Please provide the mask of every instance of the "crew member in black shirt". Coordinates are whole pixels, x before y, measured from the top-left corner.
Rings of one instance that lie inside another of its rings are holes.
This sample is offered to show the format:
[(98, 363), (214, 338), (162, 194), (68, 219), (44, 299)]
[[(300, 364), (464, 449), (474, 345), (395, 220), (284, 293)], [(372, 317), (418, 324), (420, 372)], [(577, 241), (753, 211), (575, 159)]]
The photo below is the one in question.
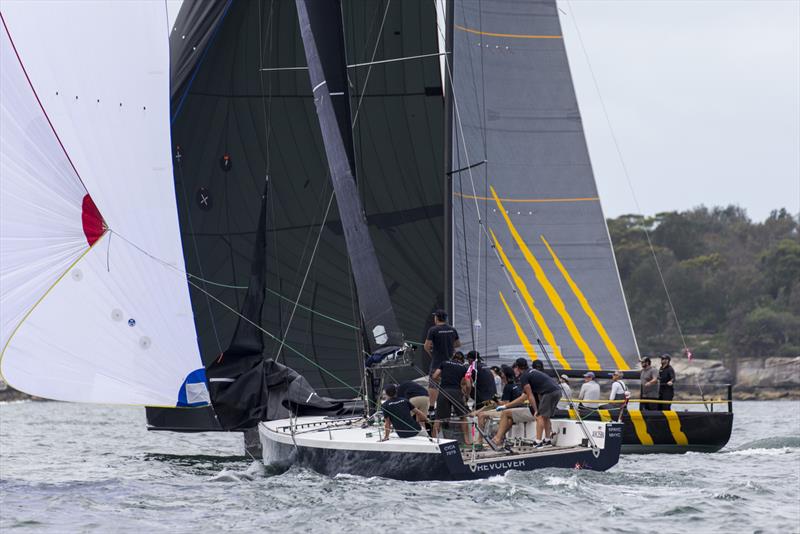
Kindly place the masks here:
[(438, 392), (433, 374), (440, 366), (442, 362), (449, 360), (452, 356), (455, 349), (461, 346), (458, 334), (455, 328), (447, 324), (447, 314), (444, 310), (440, 309), (434, 312), (434, 325), (428, 331), (424, 345), (424, 349), (431, 357), (431, 363), (428, 375), (432, 378), (429, 387), (430, 404), (435, 405), (437, 400)]
[(436, 437), (439, 433), (442, 421), (450, 418), (453, 412), (461, 419), (462, 429), (466, 444), (472, 444), (468, 431), (465, 417), (468, 411), (463, 399), (471, 386), (467, 377), (468, 367), (463, 364), (463, 356), (457, 352), (451, 359), (443, 361), (433, 374), (433, 380), (440, 380), (441, 395), (436, 405), (436, 419), (433, 429), (433, 436)]
[[(513, 368), (519, 379), (519, 383), (523, 390), (523, 395), (504, 406), (498, 406), (498, 412), (523, 403), (526, 397), (530, 407), (527, 413), (522, 409), (512, 411), (509, 418), (503, 413), (498, 431), (494, 439), (497, 446), (501, 445), (506, 433), (513, 422), (529, 421), (535, 418), (536, 422), (536, 429), (534, 442), (537, 447), (552, 445), (551, 439), (552, 429), (550, 420), (554, 414), (558, 403), (561, 397), (562, 391), (557, 382), (544, 373), (536, 369), (528, 369), (527, 359), (519, 357), (515, 362)], [(539, 395), (539, 403), (534, 397), (534, 393)]]
[(495, 399), (496, 394), (496, 389), (493, 375), (490, 369), (483, 364), (479, 352), (474, 350), (468, 352), (467, 357), (471, 372), (471, 379), (473, 388), (471, 398), (475, 400), (475, 409), (479, 410)]
[(407, 438), (419, 435), (421, 428), (419, 424), (412, 415), (423, 421), (427, 420), (427, 415), (414, 407), (407, 398), (398, 396), (396, 386), (392, 384), (385, 388), (387, 400), (382, 403), (382, 409), (384, 416), (384, 436), (381, 441), (388, 440), (390, 432), (393, 427), (400, 438)]
[[(428, 414), (430, 408), (430, 404), (428, 390), (424, 387), (416, 382), (412, 381), (407, 381), (397, 386), (397, 395), (408, 399), (414, 407), (423, 413)], [(418, 418), (419, 423), (423, 422)]]
[[(671, 366), (671, 356), (665, 353), (661, 358), (661, 365), (658, 376), (659, 386), (659, 392), (658, 399), (664, 401), (671, 401), (674, 397), (674, 382), (676, 377), (674, 369)], [(658, 403), (658, 409), (664, 411), (669, 411), (671, 406), (669, 403), (664, 404)]]

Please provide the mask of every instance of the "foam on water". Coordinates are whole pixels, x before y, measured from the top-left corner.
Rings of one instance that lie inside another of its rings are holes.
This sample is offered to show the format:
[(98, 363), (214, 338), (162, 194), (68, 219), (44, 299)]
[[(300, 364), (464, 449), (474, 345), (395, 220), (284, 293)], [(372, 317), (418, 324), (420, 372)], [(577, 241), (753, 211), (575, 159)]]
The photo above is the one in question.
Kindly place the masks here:
[(272, 469), (244, 456), (240, 434), (227, 433), (182, 435), (144, 430), (144, 416), (140, 409), (51, 403), (0, 405), (0, 530), (23, 527), (36, 532), (109, 532), (284, 531), (359, 532), (398, 529), (476, 532), (530, 532), (545, 524), (548, 533), (612, 531), (636, 534), (654, 532), (653, 517), (669, 517), (657, 526), (658, 532), (800, 532), (800, 438), (796, 434), (771, 436), (775, 429), (800, 429), (800, 403), (737, 403), (731, 445), (718, 454), (656, 455), (622, 456), (619, 465), (605, 473), (551, 469), (532, 472), (511, 472), (475, 482), (407, 482), (342, 475), (330, 478), (302, 468)]

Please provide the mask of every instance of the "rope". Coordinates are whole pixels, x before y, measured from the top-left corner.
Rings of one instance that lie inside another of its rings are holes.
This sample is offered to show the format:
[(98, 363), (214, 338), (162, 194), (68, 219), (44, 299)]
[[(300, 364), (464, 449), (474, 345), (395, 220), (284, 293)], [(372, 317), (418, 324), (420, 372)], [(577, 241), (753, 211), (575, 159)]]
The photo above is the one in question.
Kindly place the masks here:
[(315, 244), (310, 257), (297, 297), (295, 301), (285, 330), (285, 334), (282, 338), (281, 343), (276, 354), (275, 360), (278, 361), (283, 348), (285, 344), (285, 340), (290, 328), (303, 291), (319, 245), (334, 197), (334, 193), (332, 190)]

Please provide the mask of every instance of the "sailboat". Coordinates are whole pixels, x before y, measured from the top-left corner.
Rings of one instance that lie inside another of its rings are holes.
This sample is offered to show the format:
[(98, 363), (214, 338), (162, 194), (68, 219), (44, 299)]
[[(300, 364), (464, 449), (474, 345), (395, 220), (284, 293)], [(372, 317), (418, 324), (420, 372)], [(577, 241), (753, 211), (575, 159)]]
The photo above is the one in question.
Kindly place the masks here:
[[(560, 374), (579, 377), (589, 370), (604, 378), (617, 368), (628, 378), (638, 378), (639, 353), (593, 175), (555, 2), (342, 2), (341, 19), (347, 82), (350, 110), (334, 107), (345, 153), (352, 166), (364, 215), (398, 328), (407, 341), (423, 341), (435, 308), (448, 310), (466, 348), (478, 349), (489, 362), (510, 364), (518, 356), (544, 360), (546, 351)], [(204, 359), (209, 363), (233, 334), (238, 318), (220, 305), (240, 310), (249, 273), (261, 185), (251, 177), (259, 168), (272, 185), (267, 231), (265, 302), (261, 318), (252, 318), (269, 333), (265, 353), (297, 370), (322, 395), (335, 398), (365, 395), (360, 354), (367, 349), (361, 315), (374, 304), (361, 302), (344, 236), (341, 197), (332, 202), (327, 155), (311, 88), (306, 50), (293, 2), (252, 2), (246, 6), (222, 1), (183, 7), (172, 30), (172, 133), (177, 150), (176, 186), (188, 201), (179, 205), (189, 271), (199, 276), (213, 268), (218, 274), (196, 282), (192, 296)], [(623, 452), (718, 451), (730, 438), (733, 410), (687, 412), (636, 410), (630, 405), (623, 415)], [(211, 409), (187, 413), (148, 409), (150, 428), (192, 431), (220, 427)], [(562, 416), (607, 421), (619, 419), (619, 405), (587, 412), (563, 411)], [(427, 370), (427, 358), (417, 350), (415, 366)], [(352, 116), (349, 136), (342, 116)], [(360, 292), (376, 295), (373, 285)]]
[[(296, 462), (326, 473), (355, 473), (407, 479), (464, 479), (548, 466), (606, 470), (618, 462), (624, 425), (606, 420), (565, 419), (554, 422), (558, 447), (542, 451), (525, 446), (533, 429), (516, 428), (517, 449), (510, 451), (460, 451), (454, 439), (420, 437), (379, 442), (375, 434), (377, 397), (382, 382), (417, 377), (426, 357), (410, 348), (424, 337), (434, 309), (448, 308), (465, 345), (500, 360), (522, 355), (551, 362), (559, 370), (624, 368), (638, 356), (588, 158), (554, 2), (507, 3), (429, 2), (185, 2), (172, 29), (162, 7), (148, 2), (97, 6), (76, 2), (3, 4), (2, 176), (2, 327), (0, 371), (13, 387), (42, 397), (70, 401), (147, 405), (148, 428), (184, 431), (246, 430), (259, 441), (265, 462)], [(376, 353), (395, 363), (365, 370), (365, 357)]]

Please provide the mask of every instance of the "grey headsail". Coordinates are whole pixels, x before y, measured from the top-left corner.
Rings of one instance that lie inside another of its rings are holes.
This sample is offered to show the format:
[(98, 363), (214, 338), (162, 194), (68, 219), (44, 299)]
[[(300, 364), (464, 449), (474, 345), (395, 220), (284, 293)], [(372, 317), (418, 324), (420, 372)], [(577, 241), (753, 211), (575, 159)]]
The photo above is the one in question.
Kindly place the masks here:
[(360, 311), (370, 352), (386, 346), (400, 346), (403, 342), (403, 335), (399, 328), (370, 235), (355, 178), (350, 102), (341, 7), (338, 1), (317, 2), (312, 0), (296, 0), (301, 35), (305, 50), (310, 80), (329, 168), (357, 290)]
[(452, 166), (454, 170), (452, 183), (453, 265), (453, 317), (465, 346), (475, 345), (482, 353), (508, 359), (523, 356), (540, 357), (535, 331), (558, 365), (566, 369), (627, 369), (639, 356), (593, 174), (567, 58), (555, 0), (493, 1), (463, 0), (454, 3), (452, 67), (454, 106), (452, 129)]

